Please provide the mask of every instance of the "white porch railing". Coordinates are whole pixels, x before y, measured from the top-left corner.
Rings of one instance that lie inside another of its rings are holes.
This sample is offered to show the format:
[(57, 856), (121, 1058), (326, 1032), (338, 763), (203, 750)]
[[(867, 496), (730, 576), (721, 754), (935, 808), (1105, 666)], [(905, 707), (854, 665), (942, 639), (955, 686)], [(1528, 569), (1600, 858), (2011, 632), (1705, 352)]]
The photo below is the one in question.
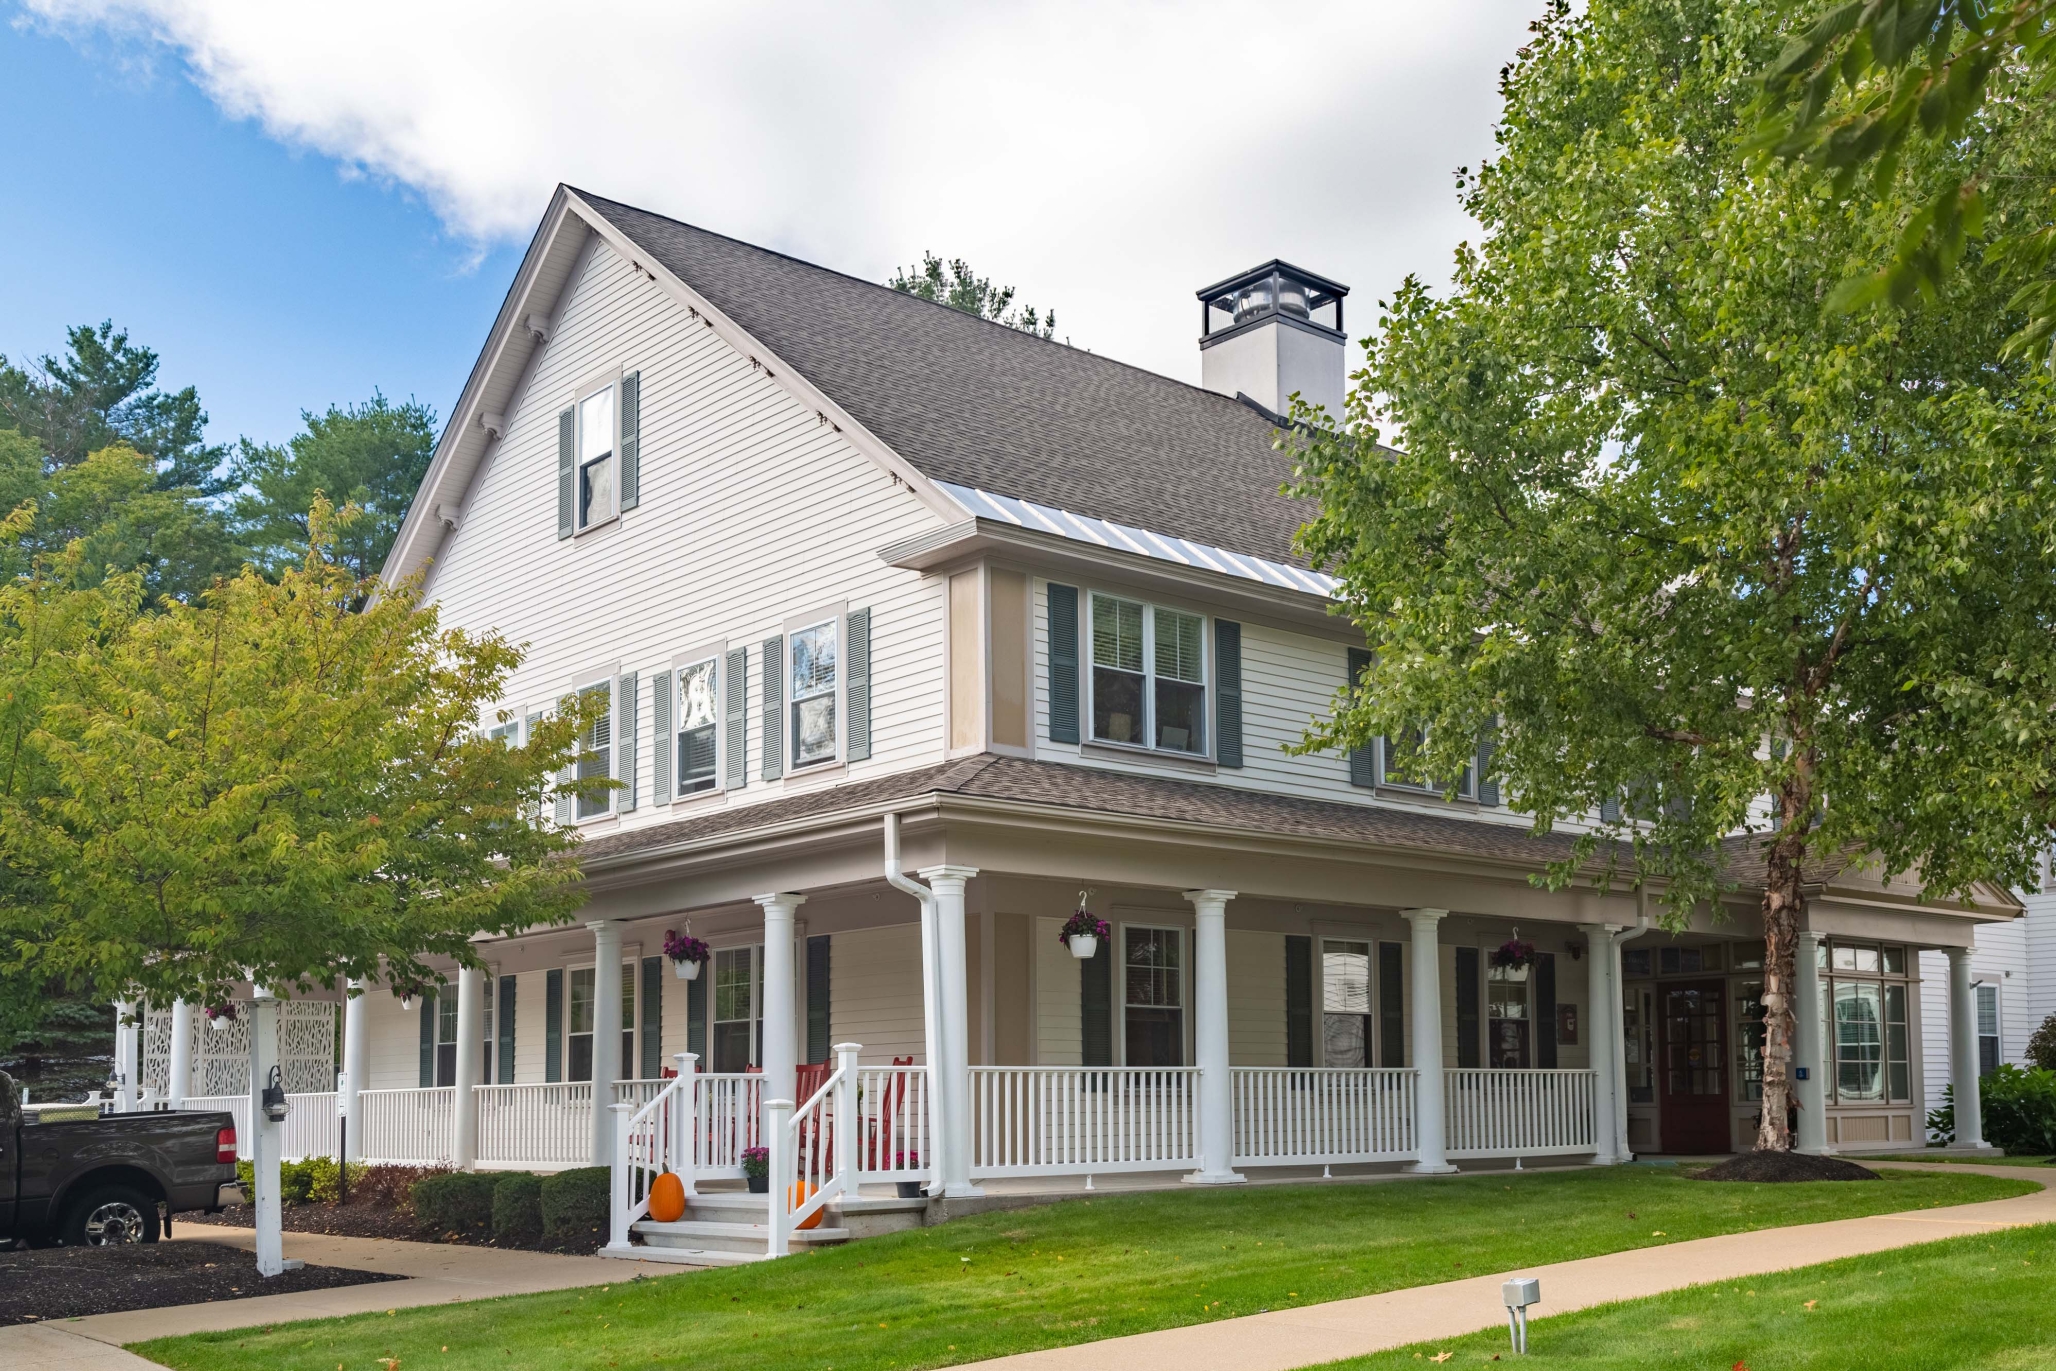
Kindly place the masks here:
[(1413, 1069), (1293, 1068), (1244, 1068), (1232, 1069), (1234, 1123), (1233, 1165), (1299, 1165), (1402, 1160), (1414, 1156), (1417, 1145), (1415, 1127), (1417, 1076)]
[(359, 1107), (363, 1115), (364, 1162), (416, 1165), (448, 1165), (452, 1156), (457, 1086), (404, 1089), (366, 1090), (359, 1093)]
[(575, 1167), (590, 1164), (592, 1149), (591, 1103), (593, 1090), (589, 1081), (476, 1086), (474, 1096), (479, 1113), (477, 1161), (483, 1166), (544, 1169)]
[(691, 1099), (693, 1126), (691, 1130), (691, 1171), (700, 1178), (735, 1179), (743, 1177), (742, 1154), (746, 1148), (758, 1145), (762, 1119), (762, 1075), (739, 1073), (701, 1073), (696, 1076), (697, 1087)]
[(794, 1107), (789, 1101), (768, 1101), (767, 1131), (770, 1229), (767, 1249), (772, 1258), (788, 1255), (791, 1234), (853, 1186), (857, 1168), (856, 1085), (858, 1045), (837, 1044), (838, 1067), (809, 1098)]
[(972, 1152), (970, 1174), (975, 1178), (1160, 1170), (1196, 1164), (1198, 1149), (1197, 1103), (1200, 1074), (1199, 1068), (976, 1067), (970, 1068)]
[(858, 1115), (859, 1179), (863, 1182), (926, 1182), (930, 1177), (933, 1165), (929, 1078), (926, 1067), (896, 1066), (858, 1069)]
[(649, 1212), (649, 1192), (657, 1176), (666, 1172), (680, 1172), (688, 1194), (692, 1191), (685, 1123), (691, 1118), (690, 1102), (696, 1089), (691, 1054), (680, 1054), (681, 1069), (677, 1077), (657, 1083), (652, 1097), (640, 1105), (618, 1098), (613, 1105), (614, 1133), (610, 1180), (610, 1239), (603, 1251), (613, 1255), (628, 1255), (635, 1251), (630, 1241), (631, 1226)]
[[(311, 1157), (336, 1157), (338, 1148), (341, 1122), (337, 1112), (337, 1094), (331, 1091), (292, 1094), (288, 1096), (288, 1113), (283, 1127), (282, 1160), (296, 1161)], [(243, 1131), (239, 1121), (238, 1132), (239, 1150)]]
[(1594, 1151), (1593, 1103), (1595, 1073), (1589, 1070), (1450, 1069), (1445, 1071), (1445, 1138), (1448, 1157), (1521, 1157)]

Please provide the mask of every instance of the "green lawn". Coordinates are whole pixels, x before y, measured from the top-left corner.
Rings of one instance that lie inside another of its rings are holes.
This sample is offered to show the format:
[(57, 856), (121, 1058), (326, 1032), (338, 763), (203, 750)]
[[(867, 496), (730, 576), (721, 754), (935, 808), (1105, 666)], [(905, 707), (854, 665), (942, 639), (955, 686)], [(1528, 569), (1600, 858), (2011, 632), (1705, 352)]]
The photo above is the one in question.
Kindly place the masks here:
[(1870, 1157), (1857, 1155), (1848, 1158), (1864, 1165), (1871, 1161), (1894, 1161), (1928, 1163), (2011, 1166), (2046, 1166), (2056, 1159), (2048, 1155), (2023, 1155), (1981, 1156), (1949, 1153), (1939, 1148), (1923, 1152)]
[(1114, 1196), (968, 1218), (776, 1263), (667, 1277), (578, 1292), (508, 1298), (145, 1343), (132, 1350), (177, 1368), (370, 1371), (392, 1356), (410, 1371), (505, 1371), (510, 1366), (752, 1368), (902, 1368), (936, 1366), (1436, 1282), (1460, 1276), (1744, 1230), (2005, 1197), (2034, 1190), (2033, 1183), (1969, 1174), (1895, 1172), (1882, 1182), (1769, 1185), (1711, 1184), (1646, 1167), (1469, 1177), (1427, 1183), (1337, 1184)]
[[(1938, 1242), (1736, 1282), (1724, 1282), (1531, 1322), (1527, 1366), (1535, 1371), (1718, 1371), (1736, 1366), (1766, 1371), (2043, 1371), (2056, 1366), (2056, 1303), (2048, 1298), (2056, 1266), (2056, 1227), (2043, 1226)], [(1463, 1368), (1499, 1357), (1513, 1363), (1505, 1328), (1333, 1364), (1325, 1371), (1417, 1371), (1426, 1364)]]

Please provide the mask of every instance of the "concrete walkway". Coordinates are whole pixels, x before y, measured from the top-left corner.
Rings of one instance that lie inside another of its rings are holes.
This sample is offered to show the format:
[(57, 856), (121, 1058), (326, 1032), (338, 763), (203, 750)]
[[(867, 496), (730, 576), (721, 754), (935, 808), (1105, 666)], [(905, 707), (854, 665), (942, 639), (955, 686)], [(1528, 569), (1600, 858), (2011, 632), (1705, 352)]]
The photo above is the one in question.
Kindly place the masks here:
[(1963, 1171), (2040, 1182), (2042, 1191), (2006, 1200), (1712, 1237), (1297, 1308), (973, 1363), (990, 1371), (1289, 1371), (1413, 1343), (1454, 1337), (1506, 1324), (1499, 1286), (1512, 1275), (1539, 1277), (1543, 1296), (1536, 1317), (1654, 1295), (1687, 1286), (1748, 1277), (2001, 1228), (2056, 1222), (2056, 1175), (2021, 1167), (1895, 1164), (1907, 1169)]

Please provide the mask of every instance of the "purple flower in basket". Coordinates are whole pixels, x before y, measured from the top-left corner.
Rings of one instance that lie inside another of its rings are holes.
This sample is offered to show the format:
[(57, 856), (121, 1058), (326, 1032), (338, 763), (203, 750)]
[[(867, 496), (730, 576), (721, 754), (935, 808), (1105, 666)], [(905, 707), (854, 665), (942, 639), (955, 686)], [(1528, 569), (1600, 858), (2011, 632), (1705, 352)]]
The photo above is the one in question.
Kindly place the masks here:
[(920, 1159), (917, 1152), (909, 1152), (895, 1151), (894, 1156), (894, 1170), (918, 1169), (920, 1165)]
[(206, 1019), (211, 1023), (215, 1021), (234, 1021), (237, 1017), (237, 1012), (233, 1003), (225, 1003), (218, 1005), (207, 1006), (204, 1011)]
[(768, 1147), (754, 1146), (743, 1149), (740, 1157), (745, 1177), (760, 1178), (768, 1176)]
[(1111, 943), (1111, 928), (1108, 922), (1099, 918), (1086, 909), (1080, 908), (1068, 919), (1059, 931), (1059, 940), (1067, 945), (1073, 937), (1092, 937)]
[(1517, 970), (1525, 968), (1532, 962), (1536, 954), (1534, 943), (1521, 940), (1517, 935), (1492, 952), (1490, 959), (1492, 966)]
[(689, 962), (703, 964), (711, 959), (711, 950), (706, 942), (690, 935), (681, 935), (675, 931), (667, 931), (663, 948), (665, 955), (675, 962)]

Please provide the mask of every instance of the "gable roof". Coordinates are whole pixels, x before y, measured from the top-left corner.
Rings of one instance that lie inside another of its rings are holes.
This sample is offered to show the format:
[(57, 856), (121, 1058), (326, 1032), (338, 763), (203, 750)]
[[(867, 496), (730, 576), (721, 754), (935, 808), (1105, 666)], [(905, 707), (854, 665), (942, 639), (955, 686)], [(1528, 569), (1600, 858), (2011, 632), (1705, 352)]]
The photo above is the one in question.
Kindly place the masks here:
[(1302, 565), (1291, 538), (1312, 509), (1278, 494), (1291, 466), (1273, 447), (1274, 420), (1244, 402), (582, 191), (572, 192), (612, 226), (826, 394), (901, 458), (934, 481), (1017, 498), (1282, 563)]

